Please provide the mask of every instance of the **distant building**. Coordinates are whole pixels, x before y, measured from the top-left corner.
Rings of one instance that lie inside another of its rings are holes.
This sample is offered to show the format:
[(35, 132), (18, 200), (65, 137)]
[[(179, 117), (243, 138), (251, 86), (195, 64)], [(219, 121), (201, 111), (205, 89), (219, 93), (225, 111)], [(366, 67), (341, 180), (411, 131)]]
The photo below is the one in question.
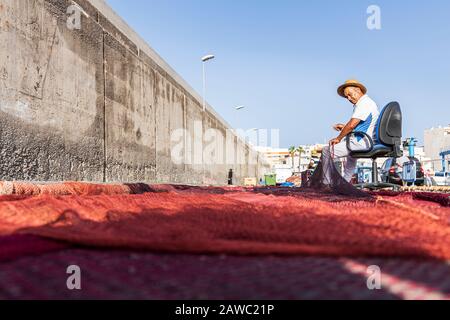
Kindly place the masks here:
[(288, 148), (281, 148), (277, 149), (268, 147), (258, 147), (256, 148), (259, 153), (263, 154), (270, 165), (273, 173), (276, 173), (279, 177), (278, 182), (284, 182), (286, 177), (288, 178), (294, 174), (302, 172), (308, 169), (309, 166), (312, 159), (319, 159), (321, 155), (321, 150), (324, 145), (306, 145), (300, 146), (304, 151), (300, 156), (297, 151), (292, 158)]
[(425, 130), (424, 145), (424, 151), (426, 155), (430, 160), (431, 165), (431, 169), (435, 171), (442, 171), (442, 160), (440, 156), (441, 152), (450, 150), (450, 125), (446, 127), (441, 127)]
[(288, 149), (278, 148), (278, 149), (267, 147), (256, 147), (256, 149), (260, 154), (264, 155), (266, 160), (269, 164), (272, 167), (276, 165), (285, 165), (288, 163), (289, 153)]

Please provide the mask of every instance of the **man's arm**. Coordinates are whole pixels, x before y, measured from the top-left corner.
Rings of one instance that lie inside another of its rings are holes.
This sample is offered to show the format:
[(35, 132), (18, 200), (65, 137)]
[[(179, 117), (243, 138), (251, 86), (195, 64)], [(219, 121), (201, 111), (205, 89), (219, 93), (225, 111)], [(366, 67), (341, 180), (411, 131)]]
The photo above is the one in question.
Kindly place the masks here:
[(346, 136), (354, 131), (356, 127), (360, 124), (361, 120), (360, 119), (352, 118), (345, 126), (338, 137), (330, 141), (330, 145), (332, 145), (332, 146), (340, 143)]
[(342, 131), (345, 126), (345, 124), (335, 124), (337, 125), (333, 126), (333, 129), (339, 132)]

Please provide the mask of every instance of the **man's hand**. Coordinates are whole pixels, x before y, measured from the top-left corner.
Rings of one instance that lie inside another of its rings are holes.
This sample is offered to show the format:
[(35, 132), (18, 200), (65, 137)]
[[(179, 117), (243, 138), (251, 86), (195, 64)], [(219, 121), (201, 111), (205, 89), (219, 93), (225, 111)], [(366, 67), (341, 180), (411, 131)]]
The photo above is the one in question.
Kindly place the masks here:
[(338, 144), (341, 143), (342, 140), (339, 138), (334, 138), (336, 139), (332, 139), (329, 143), (330, 146), (333, 146)]
[(333, 146), (340, 143), (343, 139), (347, 137), (347, 135), (354, 131), (354, 129), (358, 126), (361, 121), (362, 120), (352, 118), (344, 127), (341, 131), (340, 135), (336, 138), (330, 141), (330, 146)]
[(345, 126), (344, 124), (337, 124), (332, 128), (335, 130), (339, 132), (343, 130)]

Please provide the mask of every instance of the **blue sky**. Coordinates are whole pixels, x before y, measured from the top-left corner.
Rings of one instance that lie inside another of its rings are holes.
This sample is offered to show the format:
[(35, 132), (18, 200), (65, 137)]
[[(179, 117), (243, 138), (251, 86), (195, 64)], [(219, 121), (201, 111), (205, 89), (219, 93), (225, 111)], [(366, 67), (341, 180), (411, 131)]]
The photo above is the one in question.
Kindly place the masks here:
[[(370, 96), (382, 107), (394, 99), (401, 103), (404, 115), (404, 137), (414, 136), (423, 141), (423, 130), (434, 126), (450, 124), (450, 0), (411, 1), (373, 0), (318, 0), (314, 1), (280, 0), (107, 0), (116, 12), (133, 28), (198, 92), (202, 93), (202, 68), (200, 59), (204, 54), (216, 54), (216, 59), (207, 65), (208, 87), (207, 100), (232, 126), (240, 128), (280, 128), (281, 146), (327, 142), (336, 135), (331, 128), (333, 124), (346, 121), (351, 117), (352, 106), (336, 94), (337, 85), (349, 78), (356, 78), (366, 84)], [(381, 8), (382, 30), (370, 31), (367, 27), (367, 7), (374, 4)], [(233, 108), (238, 105), (245, 105), (246, 109), (238, 112)]]

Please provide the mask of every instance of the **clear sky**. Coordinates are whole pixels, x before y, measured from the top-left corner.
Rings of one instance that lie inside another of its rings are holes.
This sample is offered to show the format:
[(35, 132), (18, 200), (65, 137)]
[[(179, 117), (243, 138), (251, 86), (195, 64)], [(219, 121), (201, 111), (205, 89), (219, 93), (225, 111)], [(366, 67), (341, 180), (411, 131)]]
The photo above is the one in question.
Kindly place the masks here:
[[(202, 93), (202, 68), (200, 58), (206, 54), (215, 54), (217, 58), (207, 65), (208, 87), (207, 100), (232, 126), (240, 128), (279, 128), (283, 147), (304, 144), (323, 143), (336, 135), (331, 128), (332, 124), (349, 120), (352, 110), (350, 103), (337, 96), (336, 87), (348, 78), (357, 78), (368, 87), (370, 96), (382, 107), (394, 99), (401, 103), (404, 115), (404, 137), (414, 136), (423, 142), (423, 130), (434, 126), (450, 124), (450, 0), (395, 0), (317, 0), (313, 1), (289, 0), (106, 0), (116, 12), (133, 28), (198, 92)], [(367, 7), (374, 4), (381, 8), (381, 30), (368, 30), (367, 25)], [(238, 112), (233, 108), (238, 105), (245, 105), (246, 109)]]

